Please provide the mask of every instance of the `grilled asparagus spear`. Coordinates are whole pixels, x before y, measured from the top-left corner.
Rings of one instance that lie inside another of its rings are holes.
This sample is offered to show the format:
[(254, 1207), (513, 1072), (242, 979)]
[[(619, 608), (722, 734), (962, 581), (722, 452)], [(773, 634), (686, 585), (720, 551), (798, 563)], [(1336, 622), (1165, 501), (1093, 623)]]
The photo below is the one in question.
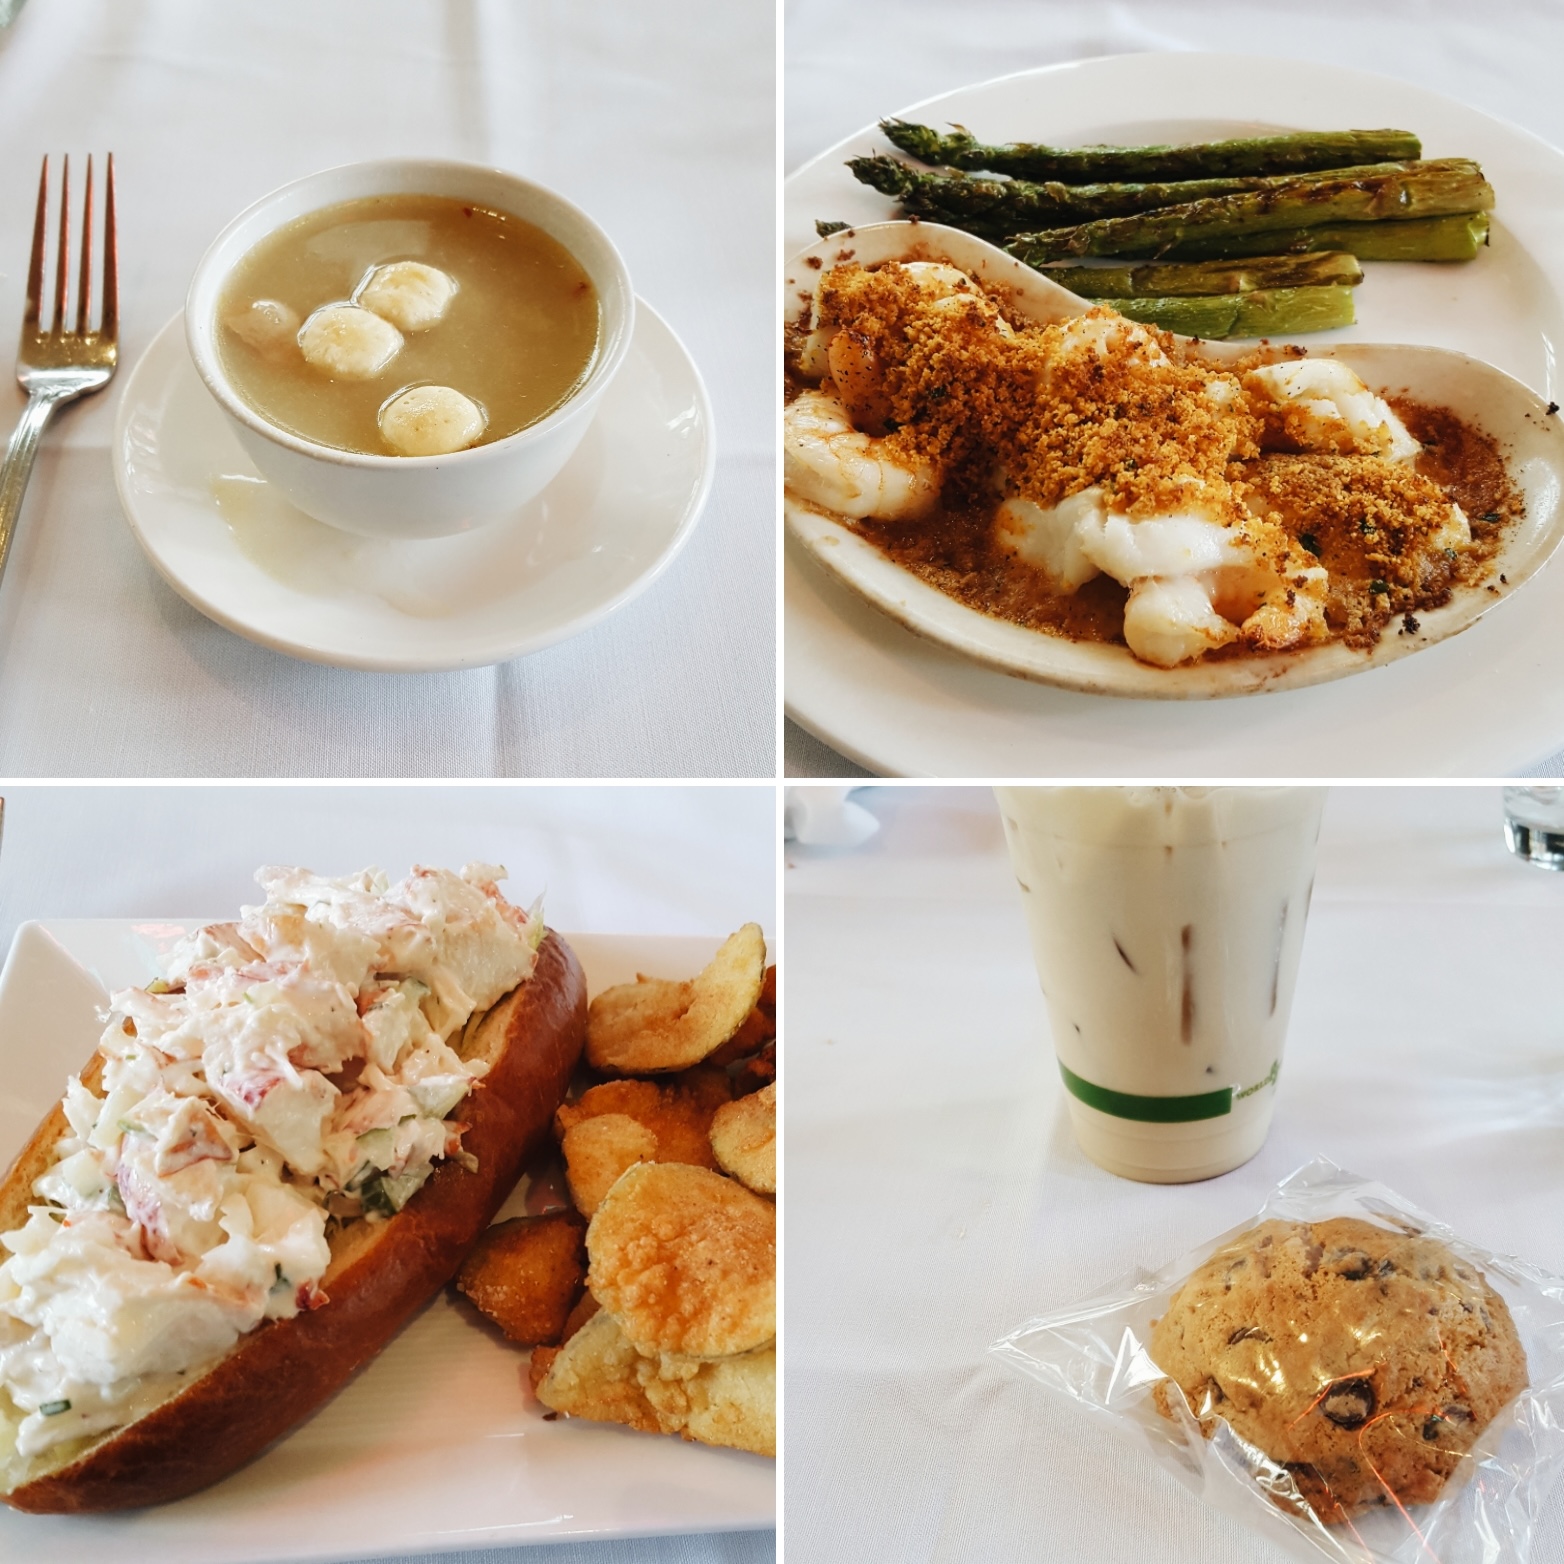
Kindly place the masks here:
[[(1176, 246), (1282, 230), (1389, 219), (1400, 220), (1485, 211), (1493, 207), (1493, 192), (1476, 164), (1463, 158), (1416, 163), (1409, 172), (1401, 169), (1346, 177), (1288, 180), (1268, 189), (1221, 196), (1138, 214), (1017, 235), (1006, 248), (1031, 264), (1080, 256), (1162, 257)], [(1350, 244), (1330, 246), (1355, 250)]]
[(1240, 294), (1258, 291), (1358, 285), (1364, 275), (1356, 256), (1342, 252), (1324, 252), (1319, 254), (1267, 256), (1236, 263), (1221, 261), (1158, 263), (1093, 267), (1050, 266), (1041, 274), (1072, 292), (1099, 301)]
[(1290, 133), (1180, 146), (1056, 148), (1027, 143), (985, 147), (960, 125), (945, 136), (930, 128), (890, 118), (879, 123), (882, 131), (900, 150), (924, 162), (966, 170), (984, 170), (1034, 179), (1079, 183), (1132, 180), (1170, 180), (1299, 172), (1419, 158), (1422, 149), (1418, 137), (1401, 130)]
[(859, 181), (900, 201), (907, 214), (957, 227), (987, 238), (1007, 238), (1022, 232), (1099, 220), (1228, 195), (1291, 187), (1294, 183), (1414, 171), (1430, 164), (1381, 163), (1300, 175), (1233, 177), (1154, 183), (1069, 185), (918, 170), (889, 156), (851, 158), (847, 165)]
[(1361, 261), (1470, 261), (1488, 241), (1489, 221), (1486, 212), (1471, 212), (1447, 216), (1384, 221), (1328, 223), (1315, 227), (1240, 233), (1199, 240), (1182, 241), (1161, 252), (1160, 258), (1167, 261), (1229, 260), (1246, 257), (1275, 256), (1347, 249)]
[(1355, 320), (1352, 289), (1344, 284), (1264, 289), (1221, 296), (1176, 296), (1097, 299), (1091, 302), (1104, 304), (1130, 318), (1187, 336), (1207, 338), (1255, 337), (1299, 334), (1350, 325)]

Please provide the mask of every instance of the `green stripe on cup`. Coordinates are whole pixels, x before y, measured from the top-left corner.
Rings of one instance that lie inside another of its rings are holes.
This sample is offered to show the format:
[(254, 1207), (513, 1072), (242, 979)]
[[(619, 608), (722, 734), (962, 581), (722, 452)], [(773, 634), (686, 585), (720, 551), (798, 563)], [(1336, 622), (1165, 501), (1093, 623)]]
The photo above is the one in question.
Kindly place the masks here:
[(1103, 1113), (1123, 1119), (1159, 1123), (1189, 1122), (1220, 1117), (1231, 1112), (1234, 1093), (1230, 1087), (1206, 1093), (1184, 1096), (1148, 1096), (1119, 1092), (1094, 1085), (1075, 1074), (1060, 1061), (1060, 1070), (1067, 1089), (1080, 1100)]

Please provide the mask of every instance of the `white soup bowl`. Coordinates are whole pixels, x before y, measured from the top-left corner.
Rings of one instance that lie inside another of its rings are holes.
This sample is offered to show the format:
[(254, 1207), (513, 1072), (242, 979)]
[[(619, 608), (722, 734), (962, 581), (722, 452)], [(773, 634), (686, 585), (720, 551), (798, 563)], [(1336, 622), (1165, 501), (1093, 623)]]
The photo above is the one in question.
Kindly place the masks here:
[[(309, 516), (355, 534), (396, 539), (436, 537), (469, 531), (502, 520), (544, 489), (574, 452), (628, 351), (634, 324), (635, 299), (626, 265), (606, 233), (578, 207), (543, 186), (502, 170), (441, 160), (393, 159), (331, 168), (282, 186), (241, 213), (217, 236), (197, 267), (187, 297), (184, 326), (194, 365), (259, 472)], [(219, 303), (234, 267), (263, 239), (302, 216), (338, 203), (399, 193), (446, 197), (488, 207), (531, 222), (561, 244), (583, 267), (597, 292), (600, 309), (599, 341), (589, 370), (567, 399), (541, 420), (504, 438), (449, 454), (412, 457), (351, 452), (310, 441), (269, 422), (240, 396), (226, 372), (217, 345)]]

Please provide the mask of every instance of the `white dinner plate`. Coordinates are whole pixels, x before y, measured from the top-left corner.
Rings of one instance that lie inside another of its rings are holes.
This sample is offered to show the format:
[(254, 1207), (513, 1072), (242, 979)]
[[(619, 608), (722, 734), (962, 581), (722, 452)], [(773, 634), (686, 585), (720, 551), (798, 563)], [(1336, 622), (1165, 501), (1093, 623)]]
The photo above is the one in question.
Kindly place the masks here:
[[(886, 774), (987, 776), (1484, 775), (1518, 773), (1564, 741), (1564, 568), (1546, 567), (1511, 602), (1450, 641), (1328, 685), (1212, 701), (1169, 702), (1105, 697), (1033, 684), (996, 672), (912, 634), (833, 581), (789, 538), (785, 564), (786, 702), (796, 721), (862, 765)], [(897, 116), (937, 125), (959, 121), (987, 141), (1134, 142), (1207, 139), (1270, 128), (1398, 126), (1420, 134), (1426, 156), (1469, 156), (1481, 162), (1498, 195), (1491, 247), (1466, 265), (1375, 264), (1357, 291), (1357, 325), (1309, 337), (1310, 343), (1411, 342), (1451, 348), (1496, 365), (1553, 401), (1564, 400), (1556, 358), (1564, 326), (1564, 155), (1516, 128), (1414, 86), (1363, 73), (1297, 61), (1179, 53), (1120, 56), (1037, 70), (959, 90), (900, 111)], [(896, 216), (895, 203), (853, 180), (846, 157), (892, 148), (872, 126), (803, 166), (784, 188), (784, 244), (788, 256), (814, 242), (816, 218), (868, 224)]]
[(632, 347), (583, 441), (561, 474), (541, 495), (495, 526), (453, 537), (398, 542), (354, 536), (305, 517), (258, 475), (195, 371), (186, 348), (182, 313), (167, 324), (138, 363), (125, 388), (112, 445), (117, 488), (132, 530), (155, 567), (179, 594), (217, 623), (263, 645), (310, 661), (378, 671), (425, 671), (483, 666), (542, 649), (590, 627), (638, 595), (664, 570), (690, 536), (710, 487), (715, 464), (711, 408), (699, 373), (679, 339), (649, 305), (639, 299)]
[[(569, 1418), (548, 1422), (526, 1385), (526, 1354), (504, 1343), (446, 1291), (330, 1402), (235, 1476), (177, 1503), (117, 1515), (35, 1516), (0, 1508), (0, 1558), (50, 1564), (99, 1559), (121, 1564), (257, 1564), (261, 1560), (323, 1561), (558, 1541), (771, 1527), (775, 1522), (775, 1463), (761, 1457)], [(0, 979), (0, 1162), (6, 1166), (97, 1045), (97, 1009), (111, 990), (145, 982), (158, 974), (158, 956), (199, 920), (103, 920), (36, 921), (21, 926)], [(583, 963), (590, 993), (643, 972), (679, 978), (702, 967), (718, 942), (687, 937), (567, 936)], [(518, 1195), (500, 1215), (523, 1209)]]

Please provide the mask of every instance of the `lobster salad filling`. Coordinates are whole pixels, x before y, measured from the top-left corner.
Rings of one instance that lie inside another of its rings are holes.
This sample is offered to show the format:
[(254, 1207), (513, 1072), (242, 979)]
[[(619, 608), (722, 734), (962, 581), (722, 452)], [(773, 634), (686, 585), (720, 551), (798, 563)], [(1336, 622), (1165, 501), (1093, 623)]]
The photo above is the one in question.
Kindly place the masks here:
[(69, 1128), (34, 1187), (28, 1222), (0, 1241), (0, 1463), (124, 1425), (266, 1320), (289, 1318), (328, 1301), (320, 1283), (332, 1258), (328, 1233), (352, 1221), (380, 1222), (402, 1208), (443, 1158), (465, 1159), (459, 1107), (487, 1067), (464, 1061), (455, 1047), (466, 1024), (531, 975), (545, 930), (539, 911), (512, 907), (496, 888), (504, 869), (470, 864), (459, 873), (420, 867), (394, 886), (376, 869), (333, 880), (296, 868), (263, 868), (256, 876), (267, 898), (234, 923), (213, 924), (184, 937), (170, 953), (162, 981), (113, 995), (100, 1045), (97, 1091), (73, 1077), (62, 1104)]

